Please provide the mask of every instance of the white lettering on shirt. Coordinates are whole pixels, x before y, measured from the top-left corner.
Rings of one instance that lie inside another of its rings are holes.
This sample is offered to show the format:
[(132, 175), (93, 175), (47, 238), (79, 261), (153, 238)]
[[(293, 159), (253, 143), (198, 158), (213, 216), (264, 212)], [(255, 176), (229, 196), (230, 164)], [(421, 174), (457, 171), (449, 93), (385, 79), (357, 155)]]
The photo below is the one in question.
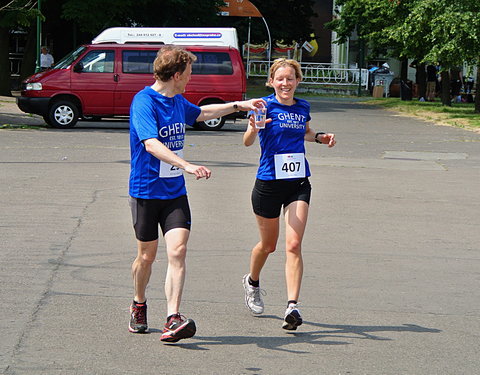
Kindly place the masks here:
[(184, 133), (186, 125), (183, 123), (175, 123), (165, 126), (161, 127), (159, 131), (159, 135), (162, 137), (167, 137), (181, 133)]

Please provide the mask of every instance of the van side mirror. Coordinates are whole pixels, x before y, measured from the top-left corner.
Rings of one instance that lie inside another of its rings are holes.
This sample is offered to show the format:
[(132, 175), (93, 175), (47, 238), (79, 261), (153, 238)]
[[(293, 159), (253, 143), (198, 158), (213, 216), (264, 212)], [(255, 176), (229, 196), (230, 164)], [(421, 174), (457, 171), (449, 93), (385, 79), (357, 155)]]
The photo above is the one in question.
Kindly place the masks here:
[(82, 72), (84, 67), (83, 68), (83, 64), (84, 63), (80, 62), (74, 66), (73, 71), (77, 73), (78, 73)]

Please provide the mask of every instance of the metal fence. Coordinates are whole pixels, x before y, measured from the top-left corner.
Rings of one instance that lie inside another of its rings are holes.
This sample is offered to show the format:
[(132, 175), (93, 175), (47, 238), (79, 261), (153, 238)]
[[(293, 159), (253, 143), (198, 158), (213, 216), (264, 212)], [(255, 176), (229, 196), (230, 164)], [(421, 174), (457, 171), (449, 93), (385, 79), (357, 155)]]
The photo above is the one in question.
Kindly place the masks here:
[[(304, 63), (300, 63), (303, 75), (303, 83), (318, 85), (351, 85), (359, 85), (359, 76), (361, 80), (360, 86), (368, 90), (368, 79), (369, 77), (367, 69), (352, 69), (348, 68), (343, 64), (321, 63)], [(266, 61), (249, 61), (247, 65), (247, 77), (267, 77), (269, 67), (272, 62)]]

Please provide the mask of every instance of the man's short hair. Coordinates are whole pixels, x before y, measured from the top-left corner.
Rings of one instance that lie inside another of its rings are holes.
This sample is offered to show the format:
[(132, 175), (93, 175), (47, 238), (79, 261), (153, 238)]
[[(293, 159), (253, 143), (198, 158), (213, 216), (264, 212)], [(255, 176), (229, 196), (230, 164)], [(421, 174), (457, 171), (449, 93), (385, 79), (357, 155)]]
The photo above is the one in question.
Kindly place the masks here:
[(176, 72), (183, 73), (188, 65), (198, 60), (194, 54), (178, 46), (171, 45), (167, 45), (159, 49), (153, 65), (154, 76), (156, 80), (166, 82), (170, 80)]

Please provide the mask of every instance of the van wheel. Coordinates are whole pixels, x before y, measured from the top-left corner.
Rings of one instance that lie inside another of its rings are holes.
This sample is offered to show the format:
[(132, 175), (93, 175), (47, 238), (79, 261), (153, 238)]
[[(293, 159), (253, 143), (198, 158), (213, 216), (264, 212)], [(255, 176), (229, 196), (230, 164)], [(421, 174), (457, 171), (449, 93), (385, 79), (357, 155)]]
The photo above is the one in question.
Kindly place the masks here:
[(200, 129), (205, 130), (218, 130), (222, 128), (225, 123), (226, 119), (224, 117), (220, 117), (220, 118), (211, 119), (203, 122), (198, 122), (198, 125)]
[(79, 112), (76, 105), (69, 101), (61, 100), (52, 104), (49, 110), (48, 117), (52, 126), (56, 128), (70, 128), (74, 127), (78, 120)]

